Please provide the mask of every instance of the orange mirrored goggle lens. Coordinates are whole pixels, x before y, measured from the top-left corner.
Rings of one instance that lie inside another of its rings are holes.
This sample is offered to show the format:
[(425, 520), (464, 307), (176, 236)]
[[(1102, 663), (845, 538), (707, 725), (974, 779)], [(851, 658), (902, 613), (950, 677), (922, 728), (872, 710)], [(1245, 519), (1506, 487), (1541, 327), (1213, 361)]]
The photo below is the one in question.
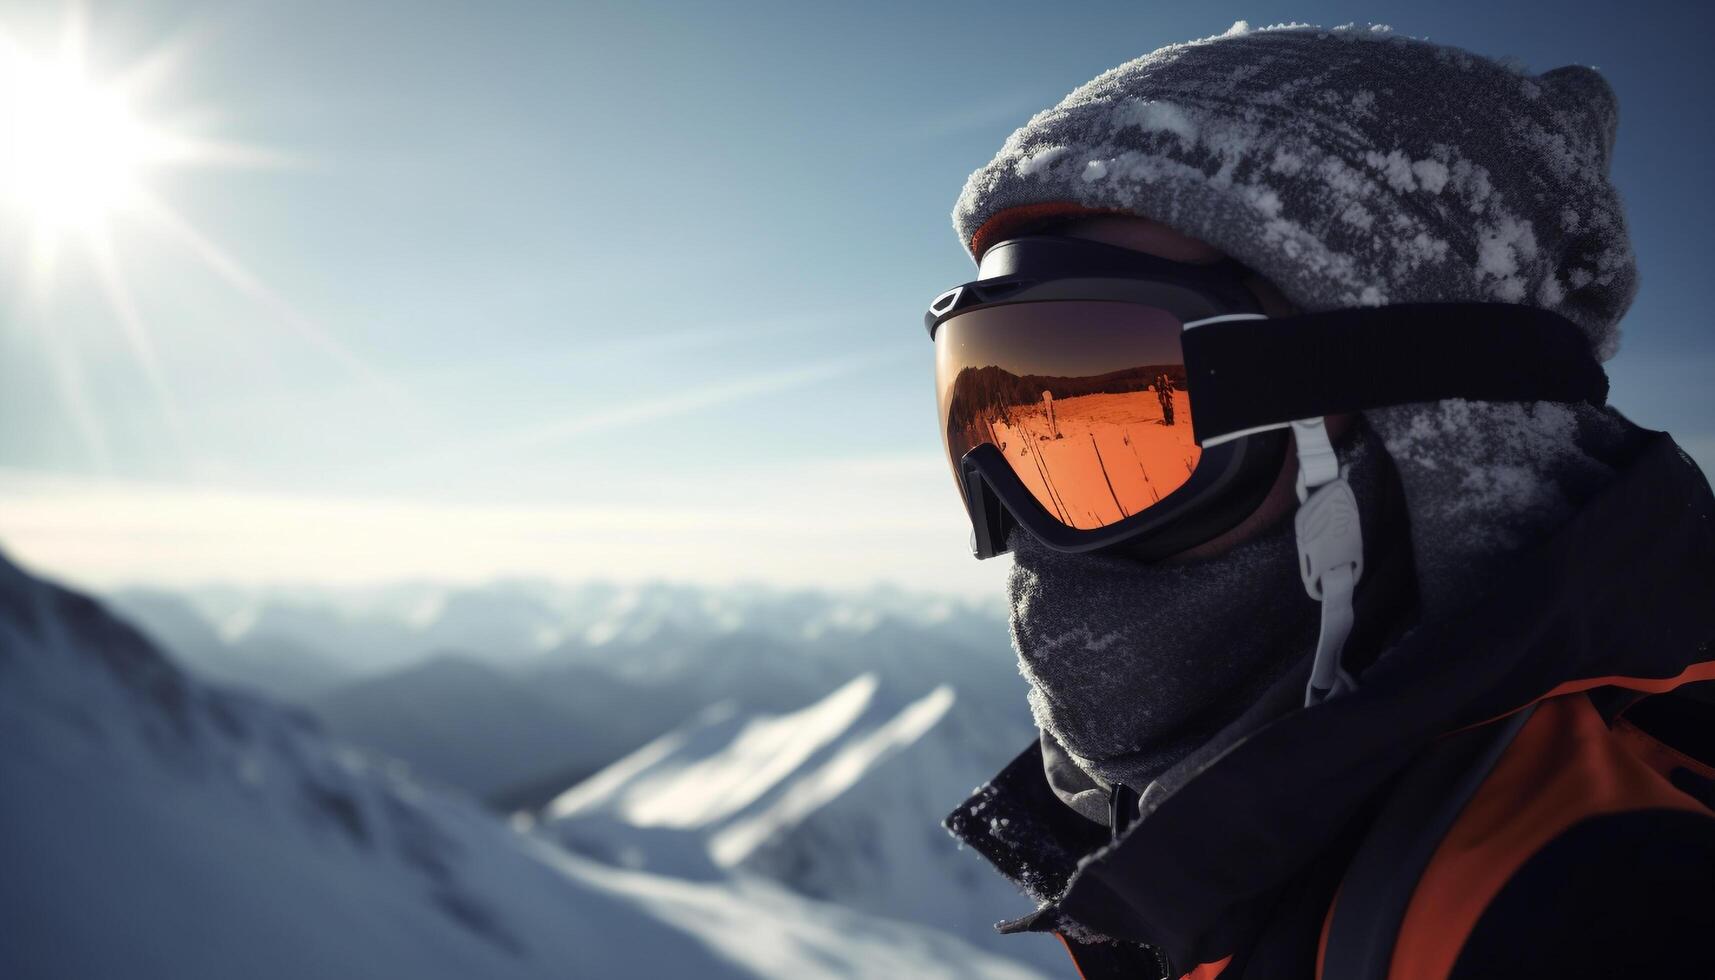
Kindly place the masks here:
[(1168, 311), (1132, 303), (1060, 300), (1006, 304), (973, 310), (941, 322), (935, 333), (937, 386), (946, 447), (958, 478), (959, 461), (974, 448), (985, 444), (997, 447), (1010, 468), (1048, 514), (1069, 527), (1089, 530), (1113, 524), (1148, 509), (1187, 482), (1201, 452), (1193, 439), (1179, 320)]

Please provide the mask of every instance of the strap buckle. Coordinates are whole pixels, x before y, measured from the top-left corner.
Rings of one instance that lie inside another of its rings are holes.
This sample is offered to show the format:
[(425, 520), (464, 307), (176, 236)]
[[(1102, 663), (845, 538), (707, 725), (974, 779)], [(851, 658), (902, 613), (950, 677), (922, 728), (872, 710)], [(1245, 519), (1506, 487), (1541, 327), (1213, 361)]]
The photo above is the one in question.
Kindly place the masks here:
[(1324, 597), (1323, 581), (1329, 573), (1343, 567), (1350, 567), (1353, 584), (1363, 575), (1363, 553), (1360, 517), (1355, 496), (1338, 461), (1322, 417), (1292, 422), (1299, 464), (1296, 485), (1300, 506), (1295, 515), (1295, 535), (1299, 552), (1301, 576), (1309, 597), (1321, 601)]
[(1356, 682), (1340, 663), (1344, 644), (1354, 624), (1353, 595), (1363, 570), (1363, 546), (1358, 503), (1335, 454), (1322, 417), (1292, 422), (1299, 463), (1297, 491), (1300, 502), (1294, 521), (1301, 577), (1308, 596), (1321, 603), (1321, 628), (1305, 701), (1310, 706), (1357, 687)]
[(1360, 518), (1355, 495), (1343, 474), (1320, 486), (1301, 504), (1295, 515), (1295, 530), (1300, 561), (1301, 578), (1309, 596), (1320, 601), (1325, 599), (1325, 584), (1333, 572), (1348, 571), (1354, 587), (1363, 570), (1363, 551)]

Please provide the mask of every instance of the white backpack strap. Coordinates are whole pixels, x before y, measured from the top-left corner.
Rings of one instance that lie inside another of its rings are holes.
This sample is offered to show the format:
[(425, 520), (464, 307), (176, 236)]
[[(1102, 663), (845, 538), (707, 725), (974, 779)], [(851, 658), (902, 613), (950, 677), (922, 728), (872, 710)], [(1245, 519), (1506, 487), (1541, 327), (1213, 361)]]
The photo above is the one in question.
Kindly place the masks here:
[(1356, 688), (1356, 682), (1340, 663), (1344, 645), (1354, 625), (1352, 597), (1363, 570), (1362, 536), (1357, 501), (1334, 452), (1323, 417), (1292, 422), (1298, 462), (1297, 492), (1300, 504), (1294, 520), (1301, 575), (1308, 594), (1321, 603), (1321, 628), (1305, 701), (1308, 707)]

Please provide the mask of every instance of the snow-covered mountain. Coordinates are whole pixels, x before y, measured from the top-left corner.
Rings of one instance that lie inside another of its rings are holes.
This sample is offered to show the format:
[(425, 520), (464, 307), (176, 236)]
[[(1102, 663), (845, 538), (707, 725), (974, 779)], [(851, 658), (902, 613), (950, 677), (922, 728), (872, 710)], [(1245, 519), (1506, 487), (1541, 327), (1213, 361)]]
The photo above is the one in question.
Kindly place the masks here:
[[(328, 741), (309, 717), (249, 694), (202, 684), (160, 654), (147, 639), (87, 597), (35, 580), (0, 557), (0, 944), (0, 976), (185, 978), (407, 977), (411, 978), (682, 977), (1030, 977), (1038, 974), (940, 932), (804, 898), (743, 868), (765, 852), (764, 841), (719, 850), (740, 858), (723, 873), (680, 878), (581, 858)], [(842, 743), (874, 750), (851, 757), (858, 771), (871, 774), (946, 712), (946, 695), (933, 695)], [(821, 713), (848, 733), (876, 699), (862, 687), (842, 689)], [(730, 814), (790, 816), (780, 826), (805, 826), (801, 806), (777, 796), (771, 810), (755, 809), (765, 792)], [(792, 780), (801, 795), (838, 783), (844, 770), (828, 758), (821, 784)]]
[(762, 875), (798, 892), (876, 914), (936, 926), (1050, 971), (1065, 970), (1065, 953), (1051, 938), (995, 935), (991, 923), (1028, 911), (1029, 903), (974, 855), (957, 850), (935, 822), (1029, 739), (1030, 729), (995, 721), (982, 703), (962, 704), (955, 687), (886, 681), (865, 672), (805, 708), (778, 714), (748, 714), (720, 704), (556, 797), (539, 815), (545, 829), (569, 849), (621, 866), (714, 883)]
[(741, 586), (718, 589), (672, 584), (558, 586), (528, 581), (455, 588), (403, 585), (360, 591), (200, 589), (174, 594), (135, 588), (114, 593), (114, 602), (162, 644), (204, 672), (300, 703), (316, 712), (339, 737), (407, 761), (416, 773), (509, 806), (538, 805), (565, 786), (683, 722), (714, 701), (730, 701), (740, 713), (788, 711), (818, 699), (865, 671), (891, 683), (954, 686), (962, 708), (989, 704), (996, 719), (1025, 719), (1024, 686), (1016, 672), (1001, 607), (879, 588), (847, 595)]
[(750, 586), (715, 588), (660, 582), (625, 585), (602, 582), (562, 585), (532, 580), (506, 580), (475, 586), (400, 584), (361, 589), (203, 587), (169, 592), (148, 586), (117, 589), (106, 597), (152, 636), (197, 664), (216, 662), (222, 651), (241, 652), (250, 645), (278, 643), (338, 659), (345, 670), (362, 677), (379, 675), (442, 653), (457, 653), (506, 667), (589, 657), (612, 660), (613, 651), (651, 651), (651, 663), (696, 656), (694, 647), (724, 636), (763, 637), (791, 647), (825, 637), (859, 634), (892, 623), (944, 642), (986, 645), (1005, 642), (1003, 611), (998, 604), (924, 595), (883, 587), (841, 594)]

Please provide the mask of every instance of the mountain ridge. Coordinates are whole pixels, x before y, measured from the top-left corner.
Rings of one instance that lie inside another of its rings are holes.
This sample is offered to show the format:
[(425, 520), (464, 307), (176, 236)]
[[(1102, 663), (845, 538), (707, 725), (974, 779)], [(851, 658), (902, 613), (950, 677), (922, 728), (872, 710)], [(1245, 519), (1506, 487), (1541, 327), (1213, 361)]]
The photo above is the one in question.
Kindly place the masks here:
[(554, 976), (979, 976), (1023, 980), (1040, 974), (938, 932), (808, 900), (757, 877), (734, 882), (678, 880), (589, 862), (412, 779), (397, 767), (331, 742), (313, 717), (251, 693), (204, 684), (162, 655), (147, 638), (88, 597), (33, 578), (0, 556), (0, 825), (1, 974), (49, 978), (120, 975), (181, 980), (360, 975), (534, 980)]

